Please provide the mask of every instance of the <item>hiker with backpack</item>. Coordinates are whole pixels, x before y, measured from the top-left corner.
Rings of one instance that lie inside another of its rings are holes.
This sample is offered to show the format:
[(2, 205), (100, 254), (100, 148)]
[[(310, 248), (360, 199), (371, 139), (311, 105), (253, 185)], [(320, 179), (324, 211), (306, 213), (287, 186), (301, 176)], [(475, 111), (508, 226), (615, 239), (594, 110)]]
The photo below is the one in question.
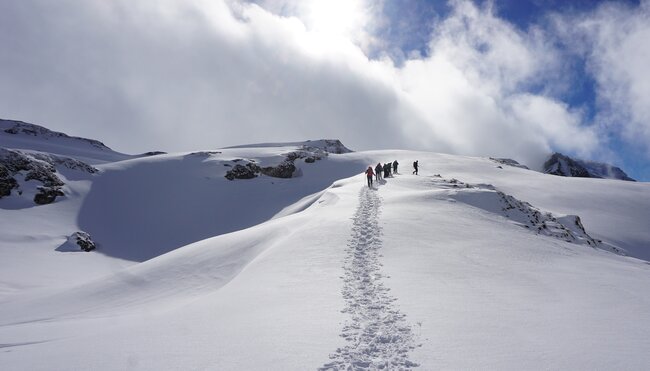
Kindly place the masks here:
[(373, 180), (373, 176), (375, 175), (373, 171), (372, 166), (369, 166), (365, 173), (367, 177), (368, 185), (369, 188), (372, 188)]
[(417, 159), (414, 163), (413, 161), (413, 167), (414, 169), (413, 174), (418, 175), (418, 161)]
[(392, 165), (393, 167), (393, 173), (396, 174), (397, 174), (398, 164), (399, 164), (397, 160), (395, 160)]
[(382, 166), (379, 162), (375, 168), (375, 173), (377, 182), (378, 181), (382, 179), (381, 173), (382, 171)]

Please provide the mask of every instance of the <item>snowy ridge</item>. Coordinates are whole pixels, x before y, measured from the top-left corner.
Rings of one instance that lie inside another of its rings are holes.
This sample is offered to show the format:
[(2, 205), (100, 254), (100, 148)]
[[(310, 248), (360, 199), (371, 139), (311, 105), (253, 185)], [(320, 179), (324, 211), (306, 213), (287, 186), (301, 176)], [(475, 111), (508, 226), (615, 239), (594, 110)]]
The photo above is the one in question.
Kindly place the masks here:
[(71, 136), (64, 133), (53, 131), (41, 126), (20, 121), (8, 120), (0, 119), (0, 147), (30, 151), (35, 151), (69, 157), (91, 164), (97, 164), (124, 160), (134, 157), (129, 155), (123, 154), (112, 150), (101, 142), (97, 140)]
[[(493, 185), (485, 184), (471, 185), (455, 179), (445, 179), (438, 174), (432, 177), (431, 185), (439, 189), (453, 189), (446, 195), (451, 199), (465, 203), (493, 213), (501, 215), (526, 228), (538, 234), (560, 239), (570, 243), (583, 244), (594, 247), (603, 247), (602, 242), (593, 238), (587, 234), (579, 216), (573, 215), (556, 216), (549, 212), (542, 211), (528, 203), (517, 199), (498, 190)], [(610, 251), (617, 253), (622, 253), (621, 249), (611, 246)]]
[(101, 142), (97, 140), (78, 137), (71, 137), (64, 133), (53, 131), (41, 126), (20, 121), (0, 119), (0, 129), (9, 134), (21, 136), (32, 136), (47, 140), (54, 138), (60, 138), (71, 139), (86, 143), (99, 149), (106, 150), (111, 150)]

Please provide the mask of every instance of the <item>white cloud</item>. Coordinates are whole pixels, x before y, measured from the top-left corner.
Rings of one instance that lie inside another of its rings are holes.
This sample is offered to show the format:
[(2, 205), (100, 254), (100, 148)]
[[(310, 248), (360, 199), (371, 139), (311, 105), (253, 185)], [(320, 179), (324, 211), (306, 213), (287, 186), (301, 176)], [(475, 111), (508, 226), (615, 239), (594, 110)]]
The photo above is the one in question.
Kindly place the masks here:
[(561, 15), (556, 16), (556, 25), (560, 33), (573, 49), (587, 59), (587, 65), (597, 84), (598, 112), (597, 119), (604, 131), (620, 136), (629, 143), (646, 149), (646, 156), (650, 156), (650, 75), (647, 70), (650, 65), (650, 2), (646, 0), (639, 6), (632, 6), (614, 3), (605, 3), (594, 11), (571, 18)]
[[(493, 14), (491, 7), (480, 8), (467, 1), (454, 1), (454, 12), (434, 30), (429, 57), (409, 60), (397, 68), (390, 60), (369, 60), (365, 51), (373, 35), (348, 37), (350, 29), (327, 31), (327, 27), (315, 27), (286, 1), (263, 6), (222, 0), (138, 2), (115, 0), (109, 2), (65, 1), (27, 0), (0, 4), (0, 46), (7, 52), (0, 55), (0, 116), (28, 120), (75, 134), (98, 138), (119, 149), (134, 152), (152, 149), (185, 150), (261, 141), (274, 141), (338, 137), (352, 148), (409, 148), (477, 155), (509, 156), (534, 165), (553, 148), (588, 154), (599, 145), (594, 130), (580, 125), (582, 116), (551, 97), (531, 93), (529, 87), (555, 79), (561, 64), (560, 57), (540, 30), (519, 31)], [(372, 18), (364, 18), (359, 27), (369, 31)]]

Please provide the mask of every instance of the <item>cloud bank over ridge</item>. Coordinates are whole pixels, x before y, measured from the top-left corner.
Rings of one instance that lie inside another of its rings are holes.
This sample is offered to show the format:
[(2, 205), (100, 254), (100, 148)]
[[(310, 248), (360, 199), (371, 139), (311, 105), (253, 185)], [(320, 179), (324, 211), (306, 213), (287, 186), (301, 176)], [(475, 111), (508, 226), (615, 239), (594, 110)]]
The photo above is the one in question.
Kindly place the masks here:
[[(407, 148), (472, 155), (512, 157), (535, 166), (553, 149), (588, 157), (609, 156), (608, 137), (612, 130), (622, 131), (624, 140), (650, 139), (648, 80), (641, 71), (650, 48), (641, 42), (648, 31), (647, 2), (641, 15), (621, 6), (602, 6), (590, 14), (580, 14), (579, 37), (590, 42), (586, 49), (576, 41), (574, 53), (585, 55), (599, 87), (600, 102), (609, 108), (594, 119), (561, 100), (563, 90), (570, 89), (565, 51), (558, 49), (557, 39), (572, 46), (570, 22), (558, 15), (551, 28), (533, 27), (523, 31), (500, 18), (493, 5), (459, 1), (450, 1), (451, 13), (434, 24), (426, 56), (413, 55), (397, 65), (389, 58), (368, 58), (384, 44), (374, 36), (372, 22), (385, 22), (366, 1), (351, 2), (362, 20), (351, 18), (344, 29), (333, 29), (326, 19), (310, 19), (305, 3), (268, 1), (257, 4), (226, 0), (165, 0), (149, 3), (115, 0), (102, 2), (27, 0), (0, 4), (0, 44), (6, 52), (0, 55), (0, 116), (43, 124), (57, 130), (100, 139), (116, 149), (135, 153), (150, 149), (187, 150), (262, 141), (282, 141), (337, 137), (354, 149)], [(609, 14), (635, 21), (624, 31), (606, 22)], [(615, 57), (628, 52), (630, 58)]]

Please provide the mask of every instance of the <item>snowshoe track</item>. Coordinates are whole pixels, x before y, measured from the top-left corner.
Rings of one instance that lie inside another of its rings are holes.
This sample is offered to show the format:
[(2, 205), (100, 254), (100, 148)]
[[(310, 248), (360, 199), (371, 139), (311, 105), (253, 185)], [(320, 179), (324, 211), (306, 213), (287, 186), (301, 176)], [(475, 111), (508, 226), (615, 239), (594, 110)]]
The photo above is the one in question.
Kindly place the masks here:
[(410, 350), (414, 349), (414, 336), (410, 325), (406, 322), (405, 317), (396, 307), (395, 303), (397, 299), (391, 296), (388, 288), (381, 282), (384, 276), (380, 269), (382, 265), (379, 261), (382, 244), (381, 236), (382, 232), (379, 222), (381, 200), (376, 191), (364, 187), (359, 194), (359, 206), (353, 219), (352, 235), (348, 243), (348, 250), (344, 263), (343, 289), (342, 293), (346, 303), (343, 313), (349, 313), (350, 319), (345, 323), (340, 336), (346, 339), (349, 344), (330, 355), (331, 362), (325, 364), (319, 370), (405, 370), (419, 366), (408, 358)]

